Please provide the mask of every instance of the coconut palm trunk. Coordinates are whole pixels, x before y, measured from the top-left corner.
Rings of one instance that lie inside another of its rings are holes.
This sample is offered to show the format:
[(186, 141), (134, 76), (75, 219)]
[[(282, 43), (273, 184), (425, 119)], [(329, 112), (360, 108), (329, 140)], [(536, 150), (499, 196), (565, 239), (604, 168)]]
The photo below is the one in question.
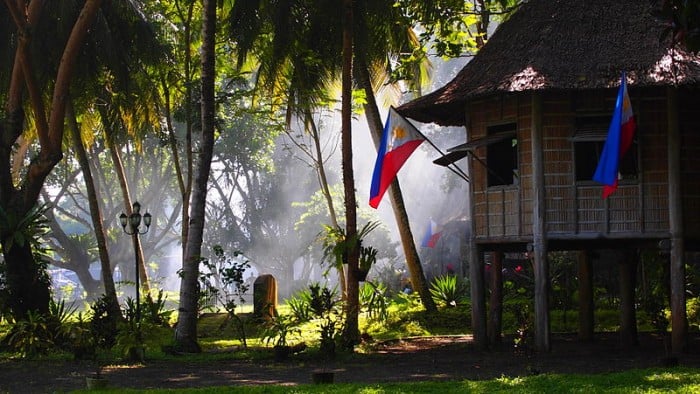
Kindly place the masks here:
[[(342, 84), (342, 168), (345, 199), (346, 231), (346, 240), (357, 240), (357, 224), (355, 187), (353, 165), (351, 126), (352, 116), (352, 78), (353, 44), (352, 34), (353, 12), (352, 0), (343, 0), (343, 7)], [(347, 251), (348, 262), (346, 316), (345, 332), (343, 334), (344, 344), (349, 347), (359, 342), (359, 281), (357, 277), (357, 272), (359, 268), (359, 242), (350, 242)]]
[(190, 352), (201, 352), (201, 348), (197, 342), (197, 325), (198, 311), (197, 304), (199, 293), (197, 285), (205, 218), (206, 201), (208, 181), (213, 153), (215, 122), (215, 99), (214, 95), (215, 79), (215, 41), (216, 19), (216, 0), (203, 0), (202, 41), (202, 67), (201, 78), (202, 82), (201, 97), (202, 135), (197, 168), (195, 172), (192, 196), (190, 222), (182, 225), (189, 225), (189, 232), (183, 264), (180, 294), (180, 305), (175, 339), (176, 345), (180, 350)]
[[(398, 179), (394, 179), (391, 185), (389, 193), (401, 240), (412, 285), (415, 291), (417, 291), (426, 310), (431, 311), (437, 311), (436, 306), (430, 294), (429, 289), (415, 244)], [(359, 82), (365, 92), (366, 100), (364, 107), (368, 124), (375, 147), (379, 149), (383, 129), (371, 82), (370, 74), (366, 65), (362, 64), (357, 67)]]

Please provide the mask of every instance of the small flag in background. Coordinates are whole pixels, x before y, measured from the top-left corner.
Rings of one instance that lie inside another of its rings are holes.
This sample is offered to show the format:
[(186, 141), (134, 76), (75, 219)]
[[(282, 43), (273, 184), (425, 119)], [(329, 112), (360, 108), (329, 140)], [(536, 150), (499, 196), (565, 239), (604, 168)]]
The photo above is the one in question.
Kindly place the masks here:
[(434, 248), (442, 234), (441, 228), (432, 220), (429, 221), (428, 227), (422, 241), (421, 246), (425, 247)]
[(613, 193), (618, 187), (618, 173), (620, 161), (630, 147), (632, 143), (636, 127), (636, 125), (627, 88), (625, 73), (623, 72), (616, 102), (615, 108), (605, 144), (596, 170), (594, 175), (593, 180), (604, 185), (603, 194), (604, 199)]
[(425, 139), (423, 135), (391, 106), (384, 129), (374, 169), (370, 192), (369, 206), (377, 208), (384, 194), (402, 166), (413, 152)]

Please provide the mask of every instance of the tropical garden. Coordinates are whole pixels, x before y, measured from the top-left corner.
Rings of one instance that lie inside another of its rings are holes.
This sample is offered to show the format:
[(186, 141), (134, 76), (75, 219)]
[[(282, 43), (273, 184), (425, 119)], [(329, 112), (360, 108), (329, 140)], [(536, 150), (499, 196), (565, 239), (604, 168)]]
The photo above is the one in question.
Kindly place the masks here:
[[(196, 1), (6, 0), (0, 4), (0, 37), (6, 49), (0, 52), (0, 237), (0, 371), (70, 363), (87, 376), (106, 375), (116, 365), (143, 365), (155, 360), (204, 364), (227, 359), (277, 364), (354, 362), (377, 344), (405, 337), (469, 335), (469, 281), (462, 271), (428, 272), (420, 261), (428, 254), (415, 240), (419, 231), (408, 213), (412, 200), (395, 179), (385, 201), (391, 221), (365, 206), (354, 168), (362, 157), (373, 160), (383, 129), (382, 113), (390, 106), (417, 96), (435, 84), (443, 83), (450, 59), (471, 56), (483, 46), (494, 26), (517, 8), (518, 0), (440, 1)], [(533, 288), (527, 257), (512, 256), (504, 286), (503, 345), (510, 352), (528, 352)], [(667, 327), (662, 263), (648, 256), (640, 284), (639, 328), (663, 336)], [(577, 281), (571, 255), (553, 255), (553, 332), (574, 332)], [(700, 374), (693, 368), (621, 374), (619, 386), (686, 389), (699, 386)], [(533, 390), (553, 384), (568, 385), (557, 378), (534, 377), (524, 383), (516, 378), (448, 386), (425, 384), (424, 392), (505, 390), (514, 387)], [(602, 269), (596, 296), (598, 331), (615, 331), (618, 302), (613, 274)], [(280, 304), (254, 308), (255, 276), (271, 273), (280, 296)], [(677, 36), (693, 38), (696, 27), (685, 9), (670, 1), (669, 18), (679, 18)], [(691, 331), (698, 331), (698, 282), (688, 288)], [(432, 190), (462, 192), (462, 181), (443, 176)], [(638, 383), (646, 376), (665, 376), (678, 383)], [(378, 392), (408, 391), (400, 386), (372, 389)], [(364, 392), (362, 386), (347, 386), (341, 390)], [(435, 135), (436, 142), (450, 134)]]

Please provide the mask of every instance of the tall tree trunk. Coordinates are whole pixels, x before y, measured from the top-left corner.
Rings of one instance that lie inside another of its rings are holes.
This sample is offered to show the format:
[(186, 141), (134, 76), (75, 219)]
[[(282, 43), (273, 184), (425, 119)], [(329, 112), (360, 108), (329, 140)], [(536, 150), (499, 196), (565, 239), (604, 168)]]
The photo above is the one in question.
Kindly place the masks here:
[(202, 41), (201, 53), (202, 57), (202, 86), (201, 97), (202, 135), (197, 169), (195, 173), (191, 206), (192, 210), (189, 223), (189, 235), (187, 241), (180, 292), (180, 306), (175, 340), (178, 348), (183, 351), (190, 352), (201, 352), (201, 348), (197, 342), (197, 319), (198, 310), (197, 305), (199, 293), (197, 287), (205, 218), (207, 187), (213, 153), (215, 121), (215, 102), (214, 98), (215, 78), (215, 41), (216, 19), (216, 0), (203, 0)]
[(94, 231), (97, 243), (101, 267), (102, 278), (105, 294), (109, 302), (109, 308), (108, 312), (114, 317), (121, 316), (116, 290), (113, 278), (106, 237), (103, 225), (103, 220), (101, 210), (99, 206), (96, 187), (93, 178), (87, 153), (83, 144), (72, 104), (69, 102), (67, 109), (67, 115), (72, 145), (75, 150), (79, 165), (82, 171), (87, 192), (91, 218)]
[[(342, 82), (342, 136), (341, 141), (343, 183), (344, 187), (346, 224), (346, 239), (352, 240), (357, 238), (357, 225), (355, 188), (353, 163), (351, 125), (352, 117), (352, 72), (353, 50), (352, 30), (353, 16), (353, 0), (343, 0), (343, 21)], [(348, 254), (348, 268), (346, 314), (346, 323), (343, 335), (344, 343), (348, 348), (359, 342), (359, 281), (357, 277), (357, 272), (359, 268), (359, 247), (358, 242), (354, 242), (349, 245)]]
[[(392, 182), (389, 192), (393, 209), (404, 251), (413, 289), (417, 291), (426, 310), (436, 312), (437, 308), (429, 292), (429, 288), (411, 230), (409, 220), (398, 179)], [(383, 131), (382, 122), (379, 114), (369, 73), (366, 64), (361, 64), (357, 67), (359, 83), (365, 91), (366, 101), (364, 108), (375, 147), (378, 151)]]
[(192, 33), (192, 21), (196, 2), (192, 1), (188, 4), (186, 16), (181, 15), (184, 26), (184, 38), (183, 42), (184, 62), (183, 69), (185, 70), (184, 85), (185, 90), (184, 107), (186, 131), (185, 129), (184, 164), (180, 158), (177, 140), (172, 123), (171, 109), (169, 98), (168, 78), (164, 77), (162, 83), (166, 99), (166, 119), (170, 146), (174, 159), (177, 179), (182, 201), (181, 213), (182, 219), (181, 233), (182, 255), (183, 262), (186, 254), (185, 250), (189, 234), (190, 200), (192, 191), (193, 173), (192, 138), (193, 122), (192, 115), (192, 98), (193, 72), (191, 51)]

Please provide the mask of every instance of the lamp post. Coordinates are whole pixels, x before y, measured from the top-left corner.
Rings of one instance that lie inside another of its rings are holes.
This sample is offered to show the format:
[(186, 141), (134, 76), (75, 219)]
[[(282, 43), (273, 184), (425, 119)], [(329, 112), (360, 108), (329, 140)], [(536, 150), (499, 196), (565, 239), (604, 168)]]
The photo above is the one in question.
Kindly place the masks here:
[[(125, 233), (135, 237), (134, 247), (135, 257), (135, 280), (136, 314), (136, 323), (140, 325), (140, 284), (139, 261), (139, 255), (136, 242), (139, 234), (145, 234), (150, 228), (152, 217), (150, 213), (147, 212), (141, 216), (140, 210), (141, 206), (136, 200), (132, 205), (132, 213), (127, 216), (123, 211), (119, 217), (120, 223)], [(144, 231), (141, 231), (141, 225), (142, 219), (145, 226)]]

